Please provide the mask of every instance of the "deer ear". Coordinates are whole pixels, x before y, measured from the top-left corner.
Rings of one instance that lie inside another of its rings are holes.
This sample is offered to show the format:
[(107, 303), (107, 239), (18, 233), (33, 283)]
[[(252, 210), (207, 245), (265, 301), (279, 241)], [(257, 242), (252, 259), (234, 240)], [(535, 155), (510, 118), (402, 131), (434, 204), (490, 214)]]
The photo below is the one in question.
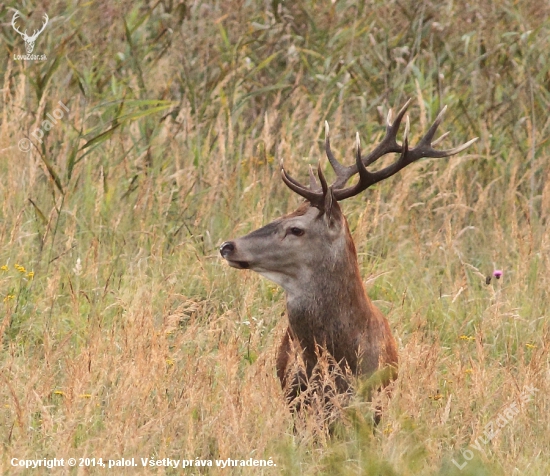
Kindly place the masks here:
[(335, 197), (333, 192), (332, 187), (329, 187), (324, 196), (324, 218), (328, 226), (331, 228), (340, 224), (342, 220), (342, 214), (341, 209)]

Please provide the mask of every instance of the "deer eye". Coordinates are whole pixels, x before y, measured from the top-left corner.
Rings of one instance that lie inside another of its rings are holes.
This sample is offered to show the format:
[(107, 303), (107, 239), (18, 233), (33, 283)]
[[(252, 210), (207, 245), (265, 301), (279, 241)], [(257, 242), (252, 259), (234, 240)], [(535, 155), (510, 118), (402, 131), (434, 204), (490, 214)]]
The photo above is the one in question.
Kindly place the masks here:
[(290, 231), (293, 235), (297, 236), (301, 236), (304, 234), (304, 230), (297, 227), (292, 227), (291, 229), (290, 227)]

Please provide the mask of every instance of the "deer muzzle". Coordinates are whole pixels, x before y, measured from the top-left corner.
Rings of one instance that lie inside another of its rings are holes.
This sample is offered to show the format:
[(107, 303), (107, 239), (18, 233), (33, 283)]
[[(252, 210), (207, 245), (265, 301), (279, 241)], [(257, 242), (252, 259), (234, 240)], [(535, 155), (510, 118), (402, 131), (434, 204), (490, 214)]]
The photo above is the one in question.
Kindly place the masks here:
[(225, 241), (220, 247), (220, 253), (223, 258), (227, 261), (230, 266), (239, 269), (248, 269), (250, 265), (247, 261), (238, 260), (237, 250), (235, 242), (229, 241)]

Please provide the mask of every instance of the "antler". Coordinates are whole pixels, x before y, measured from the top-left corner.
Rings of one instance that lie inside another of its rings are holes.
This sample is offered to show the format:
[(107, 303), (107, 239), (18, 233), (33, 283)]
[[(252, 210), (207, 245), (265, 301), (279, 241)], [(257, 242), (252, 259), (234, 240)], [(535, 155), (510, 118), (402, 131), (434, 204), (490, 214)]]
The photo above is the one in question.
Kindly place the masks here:
[(32, 41), (36, 39), (45, 28), (49, 20), (49, 16), (45, 13), (43, 17), (44, 21), (41, 30), (34, 30), (33, 35), (29, 37), (27, 34), (27, 28), (23, 33), (17, 28), (16, 23), (17, 19), (20, 18), (20, 14), (17, 9), (12, 19), (12, 26), (16, 32), (23, 36), (26, 41)]
[[(456, 148), (444, 150), (437, 150), (433, 148), (447, 136), (448, 132), (444, 134), (432, 143), (433, 138), (441, 122), (446, 109), (445, 105), (428, 131), (415, 147), (408, 149), (409, 119), (407, 115), (404, 137), (402, 145), (397, 144), (396, 138), (402, 120), (411, 101), (410, 98), (396, 116), (395, 121), (391, 122), (392, 110), (389, 111), (387, 119), (386, 134), (378, 146), (367, 156), (361, 157), (359, 134), (356, 135), (356, 164), (349, 166), (345, 166), (338, 162), (331, 151), (329, 135), (329, 126), (325, 121), (325, 150), (329, 161), (337, 176), (336, 181), (331, 185), (335, 199), (339, 201), (356, 195), (373, 185), (393, 175), (408, 165), (422, 158), (439, 158), (451, 156), (464, 150), (476, 141), (477, 137)], [(326, 191), (323, 185), (323, 191), (315, 184), (312, 172), (310, 170), (310, 188), (305, 187), (294, 179), (282, 168), (282, 179), (289, 188), (311, 202), (317, 204), (323, 203), (323, 198)], [(400, 153), (399, 159), (392, 164), (376, 172), (369, 172), (366, 167), (388, 153)], [(344, 188), (349, 179), (356, 174), (359, 174), (359, 180), (356, 185)], [(322, 184), (326, 182), (319, 166), (318, 174)]]
[(29, 39), (31, 41), (36, 39), (45, 28), (48, 22), (49, 18), (47, 14), (45, 12), (43, 17), (44, 19), (44, 21), (42, 27), (40, 30), (35, 30), (33, 34)]
[(16, 11), (12, 19), (12, 26), (16, 32), (20, 34), (22, 36), (26, 36), (26, 29), (24, 33), (23, 33), (18, 29), (15, 22), (16, 22), (19, 17), (20, 19), (20, 15), (19, 11)]

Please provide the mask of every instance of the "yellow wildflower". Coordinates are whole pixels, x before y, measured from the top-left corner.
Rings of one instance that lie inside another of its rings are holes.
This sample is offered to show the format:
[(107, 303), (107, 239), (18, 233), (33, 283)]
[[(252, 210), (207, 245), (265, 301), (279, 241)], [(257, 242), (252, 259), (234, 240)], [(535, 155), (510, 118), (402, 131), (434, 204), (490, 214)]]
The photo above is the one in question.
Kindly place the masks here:
[(175, 363), (176, 362), (172, 359), (166, 359), (166, 364), (169, 366), (173, 366)]
[(467, 369), (463, 372), (467, 374), (472, 374), (473, 372), (473, 370), (471, 369)]
[(30, 271), (27, 275), (30, 279), (34, 279), (33, 278), (35, 274), (33, 271)]
[(526, 346), (526, 347), (530, 349), (532, 349), (536, 348), (536, 344), (528, 343), (524, 345)]
[(9, 270), (8, 269), (8, 266), (6, 265), (2, 265), (0, 268), (0, 270), (5, 271)]
[(82, 394), (78, 396), (81, 398), (86, 398), (88, 399), (92, 397), (92, 395), (90, 394)]
[(3, 302), (8, 302), (10, 300), (15, 298), (16, 297), (12, 294), (8, 294), (3, 300)]
[(57, 390), (53, 392), (54, 395), (58, 395), (63, 396), (66, 394), (64, 392), (60, 390)]

